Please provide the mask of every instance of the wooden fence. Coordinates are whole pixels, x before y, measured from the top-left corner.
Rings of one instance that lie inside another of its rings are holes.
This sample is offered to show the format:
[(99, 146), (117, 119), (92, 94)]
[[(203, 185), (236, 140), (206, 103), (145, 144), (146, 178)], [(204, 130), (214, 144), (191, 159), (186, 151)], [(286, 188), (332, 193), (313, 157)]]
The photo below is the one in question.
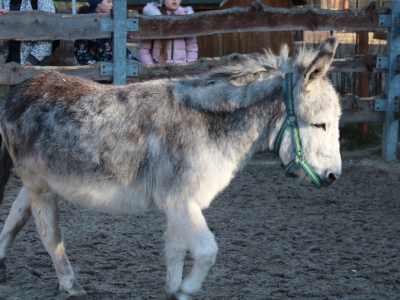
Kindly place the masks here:
[[(266, 7), (257, 0), (249, 6), (197, 13), (192, 15), (176, 17), (166, 16), (151, 17), (134, 14), (127, 14), (127, 22), (137, 23), (139, 30), (126, 33), (126, 38), (134, 39), (175, 38), (179, 37), (208, 35), (216, 33), (268, 31), (311, 30), (353, 30), (374, 31), (388, 27), (396, 29), (391, 41), (398, 49), (398, 27), (394, 23), (400, 19), (392, 16), (391, 9), (379, 7), (374, 1), (361, 10), (322, 10), (307, 6), (300, 8), (287, 9)], [(101, 31), (102, 24), (113, 20), (110, 14), (91, 14), (81, 15), (57, 14), (38, 11), (30, 12), (11, 12), (6, 15), (0, 15), (0, 39), (33, 40), (52, 40), (56, 39), (69, 40), (111, 37), (111, 31)], [(390, 153), (383, 153), (384, 160), (391, 160), (396, 158), (399, 113), (394, 100), (398, 95), (393, 96), (393, 91), (389, 90), (391, 99), (386, 100), (386, 109), (376, 109), (376, 99), (385, 100), (385, 95), (367, 98), (361, 98), (354, 96), (344, 96), (343, 101), (343, 115), (340, 122), (384, 122), (384, 136), (386, 126), (389, 131), (388, 138), (392, 141), (384, 140), (384, 149)], [(132, 82), (157, 78), (176, 77), (186, 75), (196, 75), (222, 65), (242, 59), (246, 55), (232, 54), (227, 56), (215, 58), (202, 58), (195, 62), (182, 64), (168, 64), (146, 65), (139, 63), (125, 62), (137, 66), (137, 76), (127, 77), (127, 82)], [(112, 80), (112, 76), (101, 76), (100, 64), (88, 66), (58, 67), (27, 67), (14, 63), (4, 64), (0, 62), (0, 84), (16, 84), (44, 70), (55, 70), (70, 75), (79, 76), (95, 80)], [(382, 57), (375, 55), (365, 55), (333, 60), (333, 72), (385, 72), (393, 81), (392, 85), (398, 82), (399, 75), (396, 75), (396, 69), (380, 68), (377, 62)], [(391, 0), (392, 5), (400, 5)], [(388, 23), (388, 18), (395, 20)], [(118, 6), (117, 0), (114, 9)], [(395, 132), (395, 140), (392, 133)], [(388, 87), (390, 82), (386, 81)]]

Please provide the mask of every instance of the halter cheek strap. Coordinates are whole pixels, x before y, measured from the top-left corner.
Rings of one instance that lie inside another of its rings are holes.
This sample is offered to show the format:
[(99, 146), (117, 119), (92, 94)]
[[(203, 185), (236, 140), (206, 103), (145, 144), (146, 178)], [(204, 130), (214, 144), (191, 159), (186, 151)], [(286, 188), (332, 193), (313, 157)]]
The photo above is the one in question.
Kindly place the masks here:
[(285, 74), (286, 100), (286, 104), (287, 116), (276, 138), (274, 145), (274, 153), (279, 155), (279, 151), (283, 138), (286, 129), (291, 128), (293, 142), (295, 149), (296, 157), (289, 162), (286, 166), (281, 161), (281, 165), (287, 177), (295, 177), (296, 175), (291, 172), (292, 168), (298, 165), (300, 165), (304, 170), (318, 189), (321, 188), (321, 180), (312, 168), (307, 162), (304, 157), (302, 148), (297, 120), (295, 113), (293, 95), (293, 73)]

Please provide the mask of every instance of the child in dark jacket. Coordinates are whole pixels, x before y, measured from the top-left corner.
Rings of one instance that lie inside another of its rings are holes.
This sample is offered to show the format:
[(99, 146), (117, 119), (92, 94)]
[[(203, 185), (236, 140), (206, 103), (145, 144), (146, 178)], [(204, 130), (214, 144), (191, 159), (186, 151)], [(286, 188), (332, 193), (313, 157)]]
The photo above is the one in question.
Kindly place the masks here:
[[(74, 44), (74, 54), (77, 61), (80, 65), (91, 65), (97, 62), (102, 61), (112, 61), (112, 50), (113, 42), (112, 38), (104, 38), (102, 39), (76, 40)], [(81, 6), (77, 14), (100, 13), (110, 13), (112, 10), (113, 4), (112, 0), (88, 0), (89, 6)], [(126, 48), (126, 58), (132, 60), (139, 60)]]

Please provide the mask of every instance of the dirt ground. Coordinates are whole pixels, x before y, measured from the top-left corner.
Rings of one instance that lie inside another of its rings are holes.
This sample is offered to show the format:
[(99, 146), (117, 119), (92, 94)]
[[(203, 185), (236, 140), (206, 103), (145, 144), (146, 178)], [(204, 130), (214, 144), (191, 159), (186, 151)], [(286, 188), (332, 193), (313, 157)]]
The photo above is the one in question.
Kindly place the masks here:
[[(400, 299), (400, 161), (385, 163), (380, 159), (380, 149), (374, 149), (343, 153), (343, 172), (338, 182), (328, 189), (318, 190), (308, 183), (285, 178), (276, 157), (266, 153), (256, 155), (225, 191), (215, 200), (205, 214), (211, 229), (215, 234), (220, 249), (216, 264), (206, 279), (202, 292), (194, 299), (256, 299), (380, 299)], [(89, 299), (164, 299), (163, 287), (165, 274), (165, 266), (163, 256), (163, 232), (165, 217), (160, 211), (150, 211), (127, 216), (96, 213), (60, 200), (62, 224), (67, 252), (79, 282), (87, 290)], [(7, 283), (0, 285), (0, 299), (67, 299), (66, 295), (58, 292), (58, 281), (49, 256), (39, 239), (32, 219), (19, 235), (11, 249), (7, 262)], [(5, 200), (0, 210), (0, 223), (3, 224), (13, 200), (22, 184), (14, 174), (9, 182)], [(185, 272), (189, 269), (192, 261), (188, 261)]]

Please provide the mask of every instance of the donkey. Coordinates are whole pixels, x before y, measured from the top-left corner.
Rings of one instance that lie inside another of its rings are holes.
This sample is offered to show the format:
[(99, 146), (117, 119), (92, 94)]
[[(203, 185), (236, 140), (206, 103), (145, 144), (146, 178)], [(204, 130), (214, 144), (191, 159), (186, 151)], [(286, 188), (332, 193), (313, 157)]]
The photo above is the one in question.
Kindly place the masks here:
[[(341, 109), (337, 94), (326, 76), (337, 46), (336, 37), (329, 37), (315, 50), (301, 49), (293, 60), (289, 59), (287, 46), (283, 46), (278, 57), (269, 50), (258, 59), (250, 59), (206, 74), (188, 78), (157, 80), (120, 86), (101, 85), (91, 81), (54, 72), (41, 73), (13, 88), (5, 98), (0, 107), (0, 131), (2, 139), (0, 161), (0, 196), (2, 197), (13, 164), (24, 185), (13, 204), (0, 236), (0, 262), (2, 275), (0, 279), (5, 280), (5, 261), (7, 252), (16, 236), (32, 214), (35, 219), (39, 235), (54, 264), (60, 282), (60, 290), (74, 296), (86, 295), (85, 290), (78, 284), (66, 254), (59, 226), (58, 198), (62, 197), (74, 203), (108, 212), (132, 212), (154, 208), (163, 210), (168, 218), (165, 236), (166, 276), (166, 294), (168, 299), (190, 299), (199, 292), (208, 271), (215, 262), (218, 249), (213, 233), (209, 229), (202, 212), (244, 166), (256, 151), (274, 150), (278, 154), (287, 176), (292, 173), (320, 187), (329, 187), (341, 174), (338, 125)], [(182, 272), (185, 254), (188, 249), (194, 261), (191, 272), (183, 279)]]

